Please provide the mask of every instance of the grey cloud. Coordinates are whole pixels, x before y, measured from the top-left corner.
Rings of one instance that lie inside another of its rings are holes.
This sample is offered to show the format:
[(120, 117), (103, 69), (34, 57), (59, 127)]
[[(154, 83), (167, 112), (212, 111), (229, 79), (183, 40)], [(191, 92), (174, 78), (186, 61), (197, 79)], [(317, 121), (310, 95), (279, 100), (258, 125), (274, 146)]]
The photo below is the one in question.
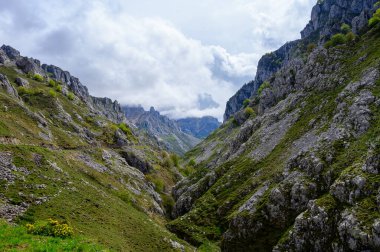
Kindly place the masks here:
[[(81, 1), (67, 0), (44, 1), (40, 0), (0, 0), (1, 13), (8, 13), (6, 18), (0, 19), (0, 42), (12, 45), (24, 54), (61, 67), (80, 78), (83, 84), (87, 85), (92, 94), (98, 96), (108, 96), (113, 99), (117, 99), (123, 104), (141, 104), (146, 109), (153, 106), (174, 118), (193, 116), (213, 115), (221, 119), (226, 101), (235, 93), (244, 82), (253, 79), (257, 62), (261, 55), (290, 39), (296, 38), (309, 16), (309, 7), (314, 0), (249, 0), (229, 1), (205, 0), (182, 3), (172, 0), (164, 0), (159, 2), (148, 0), (135, 1), (109, 0), (85, 0)], [(290, 29), (285, 34), (284, 29)]]
[(198, 95), (198, 108), (201, 110), (203, 110), (217, 108), (220, 106), (218, 103), (214, 101), (212, 96), (211, 94), (203, 93)]

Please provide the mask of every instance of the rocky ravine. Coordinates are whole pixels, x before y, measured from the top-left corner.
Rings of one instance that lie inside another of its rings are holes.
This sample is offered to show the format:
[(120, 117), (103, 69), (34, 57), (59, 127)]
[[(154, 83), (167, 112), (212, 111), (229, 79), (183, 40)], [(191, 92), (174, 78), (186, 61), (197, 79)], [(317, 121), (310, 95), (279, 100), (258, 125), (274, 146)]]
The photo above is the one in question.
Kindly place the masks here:
[[(230, 101), (226, 111), (226, 121), (222, 127), (186, 155), (188, 161), (193, 160), (197, 163), (197, 172), (176, 185), (174, 192), (176, 202), (172, 215), (177, 218), (168, 225), (171, 230), (196, 245), (209, 246), (228, 251), (380, 251), (379, 157), (380, 149), (380, 37), (379, 26), (369, 29), (366, 24), (374, 11), (374, 1), (357, 0), (333, 1), (326, 0), (318, 3), (313, 9), (312, 20), (302, 33), (303, 38), (285, 45), (277, 51), (262, 58), (255, 81), (243, 87)], [(327, 37), (336, 32), (343, 22), (350, 24), (359, 35), (355, 41), (328, 49), (322, 47)], [(253, 95), (263, 80), (270, 84), (258, 95)], [(250, 98), (249, 109), (241, 109), (242, 99)], [(311, 42), (320, 45), (311, 51), (306, 49)]]

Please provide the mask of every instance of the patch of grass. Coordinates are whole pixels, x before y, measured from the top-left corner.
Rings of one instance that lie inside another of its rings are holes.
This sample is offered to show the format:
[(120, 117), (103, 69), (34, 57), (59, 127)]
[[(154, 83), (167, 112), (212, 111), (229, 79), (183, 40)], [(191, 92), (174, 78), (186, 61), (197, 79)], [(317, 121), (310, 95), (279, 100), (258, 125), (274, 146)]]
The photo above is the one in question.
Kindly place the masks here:
[(23, 226), (11, 226), (7, 224), (3, 221), (0, 221), (0, 250), (3, 251), (95, 251), (109, 251), (101, 246), (95, 243), (84, 238), (78, 237), (67, 238), (49, 237), (30, 234), (27, 232), (27, 228)]

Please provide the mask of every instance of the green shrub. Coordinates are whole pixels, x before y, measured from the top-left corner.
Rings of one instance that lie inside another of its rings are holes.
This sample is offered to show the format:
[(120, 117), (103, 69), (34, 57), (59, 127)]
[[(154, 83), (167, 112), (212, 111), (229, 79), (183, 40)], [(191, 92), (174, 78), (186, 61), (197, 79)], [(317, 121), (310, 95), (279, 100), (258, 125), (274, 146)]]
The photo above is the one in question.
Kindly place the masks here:
[(311, 43), (309, 44), (308, 44), (307, 48), (307, 52), (310, 53), (317, 47), (315, 43)]
[(73, 101), (75, 99), (75, 95), (71, 92), (69, 92), (67, 96), (69, 100)]
[(18, 93), (20, 96), (27, 95), (39, 95), (43, 94), (43, 91), (40, 89), (35, 89), (23, 87), (18, 87), (17, 89)]
[(56, 91), (61, 93), (62, 91), (62, 86), (61, 85), (57, 85), (55, 88)]
[(48, 83), (49, 86), (52, 87), (56, 87), (57, 83), (52, 79), (50, 79)]
[(269, 82), (267, 81), (266, 81), (262, 83), (258, 90), (258, 95), (261, 95), (262, 91), (267, 88), (270, 88), (271, 87)]
[(246, 107), (248, 108), (245, 108), (244, 113), (246, 116), (251, 117), (256, 116), (256, 114), (254, 110), (250, 107)]
[(175, 154), (171, 154), (170, 157), (175, 167), (179, 167), (179, 156)]
[(340, 33), (333, 35), (329, 41), (325, 43), (325, 48), (329, 48), (332, 47), (346, 43), (346, 38), (344, 34)]
[(348, 24), (344, 23), (345, 24), (342, 24), (341, 28), (340, 28), (343, 34), (347, 34), (347, 33), (351, 32), (351, 28)]
[(197, 163), (193, 160), (195, 159), (191, 159), (188, 164), (190, 166), (195, 166), (196, 164)]
[(57, 93), (52, 89), (49, 90), (49, 95), (54, 98), (57, 97)]
[(182, 175), (186, 177), (192, 174), (196, 171), (193, 166), (186, 166), (185, 168), (181, 168), (180, 171)]
[(50, 236), (64, 238), (70, 237), (74, 234), (73, 229), (72, 227), (65, 223), (61, 223), (56, 220), (50, 219), (46, 222), (38, 222), (34, 224), (26, 224), (27, 232), (30, 234), (46, 236)]
[(354, 41), (356, 39), (356, 35), (352, 32), (348, 32), (345, 36), (345, 39), (346, 43)]
[(243, 106), (244, 108), (248, 106), (250, 102), (250, 99), (245, 99), (243, 102)]
[[(370, 27), (373, 27), (379, 23), (380, 23), (380, 8), (378, 9), (377, 9), (375, 13), (374, 13), (372, 18), (370, 19), (368, 24), (369, 24)], [(376, 3), (379, 4), (380, 7), (380, 2)]]
[(34, 74), (33, 77), (34, 80), (41, 82), (45, 81), (44, 80), (43, 76), (42, 76), (39, 74)]

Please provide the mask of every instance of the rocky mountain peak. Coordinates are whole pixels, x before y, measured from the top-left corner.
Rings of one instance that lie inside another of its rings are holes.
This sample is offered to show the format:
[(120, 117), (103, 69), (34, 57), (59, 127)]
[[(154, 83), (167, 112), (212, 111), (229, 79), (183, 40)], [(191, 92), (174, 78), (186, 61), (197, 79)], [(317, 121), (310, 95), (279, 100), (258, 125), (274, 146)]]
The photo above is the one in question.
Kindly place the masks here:
[(313, 7), (310, 21), (305, 28), (300, 32), (303, 39), (311, 36), (316, 33), (321, 39), (323, 41), (330, 37), (331, 35), (339, 32), (342, 24), (348, 24), (351, 26), (354, 33), (358, 33), (361, 29), (367, 25), (367, 21), (373, 15), (373, 7), (377, 0), (338, 0), (340, 1), (332, 0), (321, 0)]
[(292, 60), (300, 56), (298, 46), (302, 47), (302, 44), (313, 43), (322, 44), (334, 34), (339, 32), (342, 24), (350, 24), (354, 33), (358, 33), (361, 29), (367, 25), (368, 20), (372, 15), (374, 11), (374, 5), (378, 0), (320, 0), (313, 8), (310, 21), (301, 33), (302, 39), (287, 43), (276, 51), (266, 54), (261, 58), (258, 64), (256, 75), (254, 80), (246, 84), (227, 102), (224, 117), (224, 121), (228, 120), (231, 116), (240, 110), (243, 106), (244, 100), (256, 95), (258, 89), (263, 82), (275, 74), (279, 69), (287, 64)]

